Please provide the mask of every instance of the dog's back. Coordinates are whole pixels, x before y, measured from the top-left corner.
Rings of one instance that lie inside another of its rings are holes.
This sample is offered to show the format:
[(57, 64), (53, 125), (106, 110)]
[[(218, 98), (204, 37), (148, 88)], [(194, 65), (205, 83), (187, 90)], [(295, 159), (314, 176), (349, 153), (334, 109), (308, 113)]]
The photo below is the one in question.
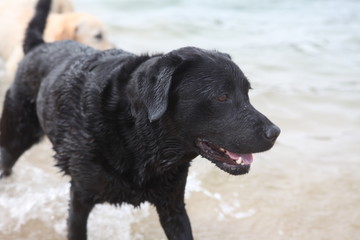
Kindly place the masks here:
[(26, 85), (28, 89), (23, 89), (27, 94), (31, 94), (32, 99), (35, 101), (41, 83), (51, 71), (59, 71), (58, 68), (63, 68), (67, 59), (74, 57), (81, 57), (81, 55), (88, 55), (96, 53), (98, 51), (74, 41), (68, 40), (61, 41), (50, 43), (46, 43), (43, 37), (51, 5), (51, 0), (39, 0), (36, 6), (35, 14), (29, 23), (26, 31), (23, 44), (23, 49), (25, 56), (20, 63), (14, 83), (16, 85)]

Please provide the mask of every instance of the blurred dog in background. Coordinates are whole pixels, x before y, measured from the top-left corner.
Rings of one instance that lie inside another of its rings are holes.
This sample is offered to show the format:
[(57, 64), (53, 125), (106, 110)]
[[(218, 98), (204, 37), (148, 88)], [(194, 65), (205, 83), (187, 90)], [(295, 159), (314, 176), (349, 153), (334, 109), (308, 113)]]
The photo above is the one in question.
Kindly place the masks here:
[[(90, 14), (74, 12), (73, 6), (70, 0), (54, 0), (44, 34), (44, 38), (46, 42), (50, 42), (62, 40), (74, 40), (84, 44), (101, 50), (105, 50), (113, 47), (113, 44), (108, 39), (104, 24)], [(16, 71), (18, 63), (23, 57), (22, 45), (25, 29), (34, 12), (35, 0), (1, 0), (0, 3), (0, 32), (0, 56), (5, 64), (5, 80), (12, 80)]]
[[(1, 0), (0, 3), (0, 11), (7, 9), (13, 8), (14, 10), (18, 10), (19, 8), (23, 8), (34, 9), (35, 6), (37, 2), (37, 0), (10, 0), (12, 1), (6, 0)], [(51, 12), (56, 13), (62, 13), (75, 11), (72, 3), (71, 0), (54, 0), (53, 2), (52, 0)]]

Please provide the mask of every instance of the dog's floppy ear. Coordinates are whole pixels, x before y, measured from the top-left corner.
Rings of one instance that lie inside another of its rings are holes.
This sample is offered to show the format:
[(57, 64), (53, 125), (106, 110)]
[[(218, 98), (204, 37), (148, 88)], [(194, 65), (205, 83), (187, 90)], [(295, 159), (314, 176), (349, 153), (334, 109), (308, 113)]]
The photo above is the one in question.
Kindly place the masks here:
[(150, 122), (158, 120), (165, 112), (167, 108), (168, 104), (168, 97), (173, 75), (176, 68), (175, 66), (166, 66), (162, 69), (159, 69), (158, 73), (149, 80), (147, 86), (144, 90), (144, 105), (146, 106), (148, 115)]
[(171, 55), (165, 55), (161, 56), (153, 57), (144, 63), (139, 67), (134, 75), (134, 82), (130, 84), (129, 94), (132, 103), (131, 110), (133, 116), (137, 116), (141, 108), (145, 108), (149, 121), (152, 122), (161, 118), (167, 109), (170, 89), (175, 72), (182, 63), (182, 59), (179, 57)]

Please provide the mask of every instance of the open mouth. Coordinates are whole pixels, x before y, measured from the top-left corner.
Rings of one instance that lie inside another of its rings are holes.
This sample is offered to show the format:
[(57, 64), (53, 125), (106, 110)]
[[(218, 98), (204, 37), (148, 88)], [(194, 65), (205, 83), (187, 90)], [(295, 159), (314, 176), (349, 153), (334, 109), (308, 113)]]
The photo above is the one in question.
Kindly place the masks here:
[(197, 139), (195, 143), (200, 151), (199, 154), (213, 162), (217, 166), (224, 171), (234, 175), (239, 175), (248, 173), (250, 169), (251, 164), (253, 161), (253, 157), (251, 153), (244, 154), (231, 152), (208, 141), (203, 139)]

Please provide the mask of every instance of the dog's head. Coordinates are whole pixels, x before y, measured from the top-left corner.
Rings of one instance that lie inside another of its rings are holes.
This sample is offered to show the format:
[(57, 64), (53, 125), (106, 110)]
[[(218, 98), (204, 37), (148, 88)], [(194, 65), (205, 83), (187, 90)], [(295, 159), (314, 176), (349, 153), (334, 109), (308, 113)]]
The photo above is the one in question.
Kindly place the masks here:
[(48, 27), (46, 28), (45, 35), (46, 40), (50, 42), (54, 41), (67, 40), (73, 40), (92, 47), (97, 49), (104, 50), (109, 49), (115, 47), (108, 39), (104, 24), (99, 20), (93, 16), (87, 13), (83, 13), (67, 12), (69, 13), (57, 14), (52, 14), (49, 16)]
[(237, 175), (247, 173), (253, 160), (252, 153), (260, 152), (270, 149), (274, 144), (276, 139), (280, 133), (280, 129), (254, 108), (249, 101), (248, 91), (251, 87), (249, 82), (240, 69), (231, 59), (228, 55), (213, 51), (207, 51), (196, 48), (189, 47), (173, 51), (168, 54), (152, 58), (140, 67), (136, 80), (136, 99), (132, 105), (132, 111), (135, 116), (140, 112), (146, 113), (150, 122), (166, 119), (171, 122), (172, 129), (177, 129), (173, 132), (190, 144), (187, 147), (189, 151), (193, 151), (210, 160), (223, 170), (231, 174)]

